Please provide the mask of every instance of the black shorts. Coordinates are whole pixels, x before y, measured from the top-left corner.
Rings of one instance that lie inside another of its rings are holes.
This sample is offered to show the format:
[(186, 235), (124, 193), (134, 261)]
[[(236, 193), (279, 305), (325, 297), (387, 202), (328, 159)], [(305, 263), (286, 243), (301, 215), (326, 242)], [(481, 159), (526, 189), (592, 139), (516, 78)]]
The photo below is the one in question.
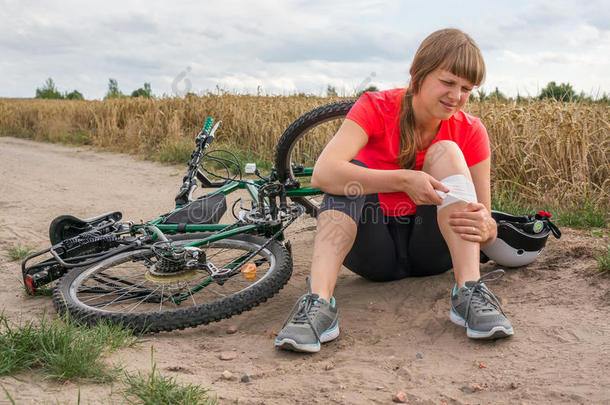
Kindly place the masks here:
[[(388, 281), (411, 277), (428, 276), (442, 273), (452, 268), (452, 262), (448, 247), (440, 231), (437, 221), (437, 207), (433, 205), (418, 206), (414, 215), (391, 217), (384, 214), (377, 194), (363, 195), (354, 197), (329, 194), (325, 194), (319, 212), (330, 210), (340, 211), (352, 218), (358, 227), (355, 241), (343, 264), (352, 271), (372, 281)], [(366, 167), (364, 163), (352, 159), (353, 164)]]

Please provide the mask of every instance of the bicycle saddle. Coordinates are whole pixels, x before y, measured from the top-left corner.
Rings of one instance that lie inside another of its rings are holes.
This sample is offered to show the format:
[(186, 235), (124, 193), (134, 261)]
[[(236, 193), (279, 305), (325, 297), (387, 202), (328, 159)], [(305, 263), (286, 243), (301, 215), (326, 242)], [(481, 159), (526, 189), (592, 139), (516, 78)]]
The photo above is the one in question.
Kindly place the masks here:
[(122, 213), (118, 211), (112, 211), (91, 218), (83, 219), (70, 215), (62, 215), (55, 218), (51, 223), (49, 229), (49, 236), (52, 246), (66, 239), (76, 236), (81, 233), (89, 230), (99, 223), (106, 221), (118, 222), (122, 217)]

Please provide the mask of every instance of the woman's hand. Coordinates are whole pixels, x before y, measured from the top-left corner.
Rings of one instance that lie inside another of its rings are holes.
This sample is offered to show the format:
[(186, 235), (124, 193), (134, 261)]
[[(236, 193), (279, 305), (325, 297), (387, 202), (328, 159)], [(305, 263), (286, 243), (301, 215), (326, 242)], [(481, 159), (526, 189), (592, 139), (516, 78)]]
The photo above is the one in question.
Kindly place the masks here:
[(456, 211), (451, 214), (449, 220), (449, 224), (454, 232), (459, 233), (462, 239), (482, 244), (493, 241), (496, 237), (497, 233), (497, 226), (495, 220), (491, 217), (490, 213), (484, 205), (480, 203), (468, 203), (464, 211)]
[(443, 200), (436, 192), (435, 190), (439, 190), (445, 192), (449, 192), (449, 189), (440, 182), (426, 172), (411, 170), (401, 170), (403, 175), (402, 178), (401, 190), (407, 194), (416, 205), (438, 205), (442, 204)]

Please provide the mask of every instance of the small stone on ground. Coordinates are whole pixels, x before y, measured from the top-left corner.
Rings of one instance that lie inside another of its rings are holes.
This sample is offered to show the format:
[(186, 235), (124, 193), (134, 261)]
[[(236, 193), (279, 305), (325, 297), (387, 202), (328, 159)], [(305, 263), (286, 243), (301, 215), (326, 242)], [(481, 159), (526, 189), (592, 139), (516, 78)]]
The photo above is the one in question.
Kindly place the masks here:
[(392, 401), (396, 403), (406, 403), (407, 399), (407, 396), (405, 392), (399, 392), (392, 397)]
[(218, 359), (228, 361), (233, 360), (237, 358), (237, 354), (238, 353), (230, 351), (232, 352), (221, 352)]

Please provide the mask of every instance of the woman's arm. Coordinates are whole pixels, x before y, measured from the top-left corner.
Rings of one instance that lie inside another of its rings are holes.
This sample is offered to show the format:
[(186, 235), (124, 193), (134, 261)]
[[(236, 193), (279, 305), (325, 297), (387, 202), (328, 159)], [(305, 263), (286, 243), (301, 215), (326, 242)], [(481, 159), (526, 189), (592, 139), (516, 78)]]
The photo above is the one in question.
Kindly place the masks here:
[(482, 203), (490, 214), (491, 212), (491, 202), (490, 179), (490, 158), (488, 158), (470, 167), (468, 167), (474, 184), (478, 202)]
[(315, 165), (311, 181), (313, 186), (331, 194), (346, 195), (346, 189), (348, 185), (357, 182), (360, 186), (348, 188), (355, 190), (360, 189), (362, 194), (368, 194), (397, 191), (393, 179), (394, 174), (389, 171), (374, 170), (355, 165), (350, 162), (365, 145), (368, 141), (368, 135), (358, 124), (346, 118), (337, 133), (326, 146), (319, 157)]
[(416, 204), (439, 204), (443, 202), (434, 191), (435, 188), (444, 191), (449, 190), (435, 179), (424, 172), (400, 169), (396, 170), (385, 170), (369, 169), (349, 163), (368, 142), (368, 135), (358, 124), (346, 118), (336, 134), (323, 150), (315, 165), (311, 181), (313, 186), (331, 194), (346, 195), (397, 192), (406, 192)]
[(468, 240), (480, 243), (483, 248), (494, 241), (497, 235), (497, 226), (495, 221), (491, 216), (490, 168), (490, 157), (469, 168), (477, 196), (478, 203), (469, 203), (465, 211), (452, 213), (449, 224), (453, 227), (463, 226), (471, 221), (476, 221), (478, 230), (477, 235), (469, 234), (462, 234), (462, 238)]

